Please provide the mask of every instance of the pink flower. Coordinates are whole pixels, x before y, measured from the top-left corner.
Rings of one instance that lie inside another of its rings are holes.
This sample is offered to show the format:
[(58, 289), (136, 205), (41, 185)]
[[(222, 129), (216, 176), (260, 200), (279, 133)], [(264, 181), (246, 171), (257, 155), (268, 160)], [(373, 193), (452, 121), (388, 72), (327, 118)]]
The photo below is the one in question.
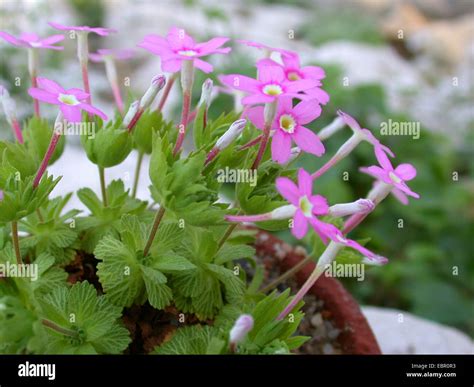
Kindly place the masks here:
[(147, 50), (156, 55), (160, 56), (162, 63), (162, 70), (167, 72), (174, 73), (180, 71), (183, 61), (193, 61), (194, 66), (206, 73), (213, 72), (213, 65), (199, 58), (212, 54), (226, 54), (231, 51), (231, 47), (220, 47), (230, 39), (223, 37), (217, 37), (203, 43), (196, 43), (193, 38), (186, 33), (184, 29), (173, 27), (168, 33), (166, 38), (153, 34), (147, 35), (138, 46)]
[(118, 31), (114, 29), (100, 27), (78, 26), (65, 26), (61, 24), (54, 22), (49, 22), (48, 24), (54, 28), (63, 31), (76, 31), (85, 32), (90, 33), (88, 32), (94, 33), (101, 36), (107, 36), (111, 33), (115, 33)]
[(89, 96), (89, 94), (78, 88), (72, 88), (67, 90), (63, 89), (60, 85), (53, 81), (45, 78), (37, 78), (39, 88), (31, 88), (27, 91), (32, 97), (40, 101), (59, 106), (62, 113), (65, 119), (70, 122), (81, 122), (81, 111), (83, 110), (100, 117), (106, 121), (107, 116), (100, 110), (85, 102)]
[[(275, 132), (272, 139), (271, 151), (273, 161), (283, 164), (287, 162), (291, 156), (291, 150), (292, 140), (301, 149), (306, 152), (313, 154), (319, 157), (325, 152), (324, 146), (317, 135), (303, 125), (309, 123), (321, 115), (321, 108), (319, 104), (316, 100), (303, 101), (292, 107), (292, 97), (283, 97), (280, 101), (272, 128)], [(264, 106), (257, 106), (249, 109), (247, 115), (253, 124), (262, 130), (264, 126)]]
[(329, 95), (319, 86), (322, 86), (321, 79), (325, 78), (325, 72), (321, 67), (315, 66), (301, 66), (298, 54), (287, 50), (286, 55), (281, 55), (282, 64), (279, 63), (269, 58), (263, 59), (257, 62), (257, 67), (269, 65), (277, 65), (282, 68), (288, 81), (292, 82), (306, 79), (316, 81), (316, 86), (305, 91), (306, 94), (317, 100), (322, 104), (327, 104), (329, 101)]
[(65, 48), (60, 46), (53, 45), (65, 39), (63, 35), (53, 35), (43, 39), (40, 39), (39, 36), (33, 33), (25, 33), (21, 34), (19, 38), (15, 37), (11, 35), (6, 32), (0, 31), (0, 35), (4, 40), (13, 45), (18, 47), (37, 48), (42, 48), (56, 50), (62, 50)]
[(294, 55), (294, 53), (288, 50), (277, 48), (271, 47), (254, 41), (244, 40), (236, 40), (238, 43), (246, 45), (250, 47), (259, 48), (257, 49), (263, 50), (269, 53), (273, 52), (277, 52), (281, 54), (282, 57)]
[(382, 150), (386, 153), (393, 157), (395, 156), (393, 152), (388, 147), (384, 145), (374, 136), (370, 130), (365, 128), (361, 128), (359, 124), (353, 117), (346, 113), (338, 109), (338, 114), (343, 120), (352, 130), (356, 134), (360, 135), (366, 141), (372, 144), (373, 146)]
[(320, 221), (317, 216), (327, 215), (329, 212), (329, 207), (325, 198), (320, 195), (312, 195), (312, 188), (313, 182), (310, 175), (304, 169), (300, 169), (298, 173), (298, 186), (286, 177), (279, 177), (276, 181), (276, 187), (278, 191), (286, 200), (297, 208), (293, 218), (293, 225), (291, 232), (296, 238), (301, 239), (306, 235), (309, 223), (325, 243), (330, 239), (335, 238), (340, 232), (334, 225)]
[(312, 99), (310, 96), (300, 93), (317, 85), (317, 81), (311, 80), (288, 81), (282, 68), (276, 65), (272, 66), (268, 65), (259, 67), (258, 79), (254, 79), (249, 77), (237, 74), (222, 75), (218, 77), (222, 83), (234, 89), (244, 91), (250, 94), (242, 99), (242, 104), (249, 104), (270, 103), (285, 96), (294, 97), (304, 100)]
[(117, 60), (126, 60), (132, 58), (135, 50), (129, 49), (98, 49), (96, 53), (90, 53), (89, 56), (90, 60), (97, 63), (104, 62), (104, 58), (110, 57)]
[(416, 175), (416, 169), (409, 163), (401, 164), (394, 169), (389, 159), (385, 153), (380, 147), (375, 147), (375, 153), (378, 161), (381, 167), (375, 166), (364, 167), (360, 168), (361, 171), (370, 175), (385, 183), (393, 186), (395, 191), (394, 195), (398, 197), (403, 203), (406, 202), (405, 194), (419, 199), (419, 195), (411, 190), (405, 182), (413, 179)]

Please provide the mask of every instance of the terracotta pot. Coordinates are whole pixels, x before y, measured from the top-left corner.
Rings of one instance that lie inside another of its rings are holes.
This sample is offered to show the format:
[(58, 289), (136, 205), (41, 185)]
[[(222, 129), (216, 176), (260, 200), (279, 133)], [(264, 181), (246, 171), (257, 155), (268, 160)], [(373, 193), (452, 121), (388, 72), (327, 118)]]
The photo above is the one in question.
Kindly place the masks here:
[[(341, 330), (338, 340), (345, 354), (381, 354), (381, 350), (373, 333), (357, 302), (337, 279), (323, 275), (317, 281), (310, 290), (311, 294), (324, 301), (325, 308), (331, 312), (332, 319), (336, 327)], [(273, 256), (279, 264), (281, 272), (284, 272), (291, 268), (305, 258), (305, 253), (298, 251), (273, 235), (264, 231), (259, 230), (255, 246), (257, 250), (257, 255), (264, 255)], [(311, 262), (301, 269), (294, 277), (300, 286), (303, 284), (313, 271), (315, 264)]]

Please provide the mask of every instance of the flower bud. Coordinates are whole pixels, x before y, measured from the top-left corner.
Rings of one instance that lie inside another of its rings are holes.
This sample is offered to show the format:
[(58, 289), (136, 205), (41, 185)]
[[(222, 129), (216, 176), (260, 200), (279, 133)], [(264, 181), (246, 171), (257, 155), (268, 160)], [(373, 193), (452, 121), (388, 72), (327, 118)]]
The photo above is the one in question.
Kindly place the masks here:
[(239, 316), (231, 330), (229, 335), (229, 339), (230, 343), (234, 345), (243, 341), (247, 333), (253, 329), (254, 323), (253, 317), (250, 315), (244, 314)]
[(222, 150), (228, 147), (242, 132), (246, 125), (247, 121), (244, 119), (240, 119), (231, 124), (231, 125), (227, 131), (217, 140), (215, 147), (220, 150)]
[(329, 215), (336, 217), (341, 217), (358, 213), (366, 213), (371, 211), (375, 208), (375, 204), (371, 200), (367, 199), (360, 199), (350, 203), (343, 203), (334, 205), (329, 208)]
[(291, 205), (287, 205), (274, 209), (271, 213), (271, 219), (273, 220), (277, 220), (288, 219), (294, 216), (295, 213), (297, 209), (295, 206), (290, 204)]
[(123, 120), (123, 125), (124, 127), (128, 127), (128, 126), (134, 117), (137, 113), (139, 109), (139, 104), (141, 103), (137, 100), (130, 105), (130, 106)]
[(161, 74), (156, 76), (152, 79), (151, 84), (143, 96), (140, 101), (140, 105), (139, 106), (140, 110), (144, 110), (150, 106), (158, 93), (164, 86), (166, 82), (166, 79), (164, 75)]
[(211, 97), (213, 89), (213, 81), (209, 78), (204, 81), (202, 88), (201, 97), (198, 105), (200, 106), (205, 105), (207, 109), (208, 108), (210, 104), (211, 100)]
[(338, 116), (338, 117), (334, 119), (331, 123), (322, 129), (321, 130), (318, 134), (318, 136), (321, 140), (325, 140), (330, 137), (344, 127), (345, 125), (343, 118)]

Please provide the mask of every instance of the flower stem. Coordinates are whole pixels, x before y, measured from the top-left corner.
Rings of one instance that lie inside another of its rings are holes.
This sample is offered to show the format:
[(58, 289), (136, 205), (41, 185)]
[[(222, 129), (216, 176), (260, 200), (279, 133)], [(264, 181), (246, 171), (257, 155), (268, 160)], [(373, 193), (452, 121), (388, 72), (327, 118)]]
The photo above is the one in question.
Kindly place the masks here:
[(220, 250), (220, 249), (231, 235), (235, 228), (237, 227), (238, 223), (234, 223), (230, 225), (229, 225), (226, 231), (219, 241), (218, 244), (218, 249), (216, 250)]
[(314, 284), (324, 271), (326, 267), (326, 265), (331, 263), (336, 257), (339, 252), (344, 246), (344, 245), (333, 242), (330, 242), (326, 249), (321, 256), (315, 268), (304, 284), (278, 317), (277, 320), (281, 320), (287, 316), (303, 298), (308, 292)]
[(20, 265), (23, 263), (21, 255), (19, 242), (18, 229), (18, 224), (15, 220), (11, 222), (12, 240), (16, 257), (17, 264)]
[(89, 95), (86, 101), (87, 101), (88, 104), (92, 104), (91, 103), (90, 84), (89, 83), (88, 69), (87, 62), (82, 64), (81, 65), (82, 76), (83, 80), (84, 90)]
[[(33, 88), (37, 88), (38, 86), (37, 82), (38, 62), (38, 52), (36, 48), (30, 48), (28, 51), (28, 68), (31, 80), (31, 84)], [(39, 101), (36, 99), (34, 99), (34, 112), (36, 117), (40, 117), (40, 112)]]
[(136, 168), (135, 172), (134, 181), (132, 193), (132, 198), (135, 198), (137, 193), (138, 184), (140, 175), (141, 168), (143, 160), (144, 154), (143, 152), (139, 151), (138, 154), (138, 156)]
[(281, 275), (269, 284), (261, 289), (260, 291), (264, 293), (268, 293), (271, 290), (275, 288), (279, 285), (286, 280), (290, 278), (312, 261), (312, 257), (308, 255), (302, 260)]
[(144, 254), (145, 258), (147, 256), (152, 245), (152, 244), (157, 232), (162, 219), (165, 213), (165, 209), (162, 205), (157, 212), (155, 218), (147, 243), (144, 250)]
[(264, 116), (265, 114), (265, 119), (262, 138), (261, 137), (260, 146), (258, 150), (256, 158), (252, 166), (252, 169), (258, 169), (259, 166), (266, 149), (268, 142), (270, 134), (271, 127), (276, 114), (277, 105), (278, 101), (276, 100), (272, 102), (265, 105)]
[[(19, 143), (23, 145), (24, 141), (20, 125), (17, 119), (15, 118), (16, 119), (12, 119), (11, 125), (12, 125), (14, 132), (16, 138)], [(34, 99), (35, 102), (38, 102), (36, 101), (38, 100)], [(39, 110), (38, 113), (39, 115)]]
[(98, 168), (99, 172), (100, 181), (102, 197), (103, 201), (104, 207), (108, 207), (107, 193), (105, 181), (105, 170), (104, 168), (99, 166)]
[(33, 184), (34, 189), (39, 185), (40, 181), (46, 170), (50, 160), (54, 152), (59, 141), (61, 136), (61, 132), (57, 130), (60, 125), (64, 125), (62, 113), (59, 113), (56, 119), (55, 126), (51, 140), (47, 150), (36, 175)]
[(46, 319), (42, 319), (41, 322), (44, 326), (49, 328), (59, 333), (70, 337), (77, 338), (78, 336), (78, 332), (62, 327), (55, 323), (51, 321)]
[(191, 102), (191, 95), (190, 91), (185, 91), (183, 94), (183, 104), (182, 111), (181, 120), (180, 124), (178, 128), (178, 136), (173, 152), (174, 156), (178, 153), (182, 146), (186, 133), (186, 127), (187, 125)]
[(177, 75), (177, 73), (170, 77), (170, 78), (164, 88), (162, 97), (161, 97), (160, 101), (156, 110), (159, 112), (161, 112), (166, 102), (172, 87), (176, 79)]
[(263, 135), (260, 135), (258, 136), (252, 140), (238, 148), (237, 150), (240, 151), (247, 149), (261, 142)]

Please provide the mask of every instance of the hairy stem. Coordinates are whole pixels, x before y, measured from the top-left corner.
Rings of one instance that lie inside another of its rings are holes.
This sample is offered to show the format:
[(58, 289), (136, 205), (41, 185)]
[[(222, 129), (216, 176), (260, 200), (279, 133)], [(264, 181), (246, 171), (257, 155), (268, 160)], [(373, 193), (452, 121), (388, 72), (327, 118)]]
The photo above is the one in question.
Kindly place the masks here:
[(62, 327), (51, 321), (46, 319), (42, 319), (41, 322), (44, 326), (49, 328), (59, 333), (70, 337), (77, 338), (78, 336), (78, 332)]
[(38, 170), (34, 180), (33, 185), (34, 188), (38, 187), (42, 177), (44, 174), (46, 170), (50, 160), (53, 154), (60, 139), (61, 135), (61, 134), (56, 131), (54, 131), (48, 148), (40, 166)]
[(104, 207), (107, 207), (108, 205), (107, 193), (105, 181), (105, 172), (104, 168), (99, 166), (98, 168), (99, 172), (100, 182), (102, 196)]
[(293, 276), (297, 273), (309, 263), (313, 260), (311, 256), (306, 256), (306, 257), (281, 275), (269, 284), (261, 289), (260, 291), (264, 293), (266, 293), (272, 290), (285, 281)]
[(152, 244), (157, 232), (162, 219), (165, 213), (165, 209), (162, 205), (157, 212), (155, 218), (147, 243), (144, 250), (144, 254), (145, 258), (147, 256), (152, 245)]
[(133, 187), (132, 192), (132, 198), (135, 198), (137, 193), (138, 186), (141, 168), (143, 160), (144, 155), (143, 152), (139, 151), (138, 156), (135, 172)]
[(220, 249), (231, 235), (233, 231), (234, 231), (238, 224), (239, 223), (234, 223), (230, 225), (229, 225), (226, 231), (218, 243), (218, 250), (220, 250)]
[(278, 103), (277, 99), (274, 101), (266, 104), (264, 110), (264, 117), (265, 121), (264, 123), (263, 134), (260, 142), (260, 146), (258, 150), (256, 158), (252, 166), (252, 169), (256, 170), (259, 166), (265, 152), (268, 142), (270, 134), (272, 124), (275, 117)]
[(185, 91), (183, 94), (183, 104), (182, 111), (181, 120), (180, 124), (178, 128), (178, 136), (173, 152), (174, 156), (178, 153), (182, 146), (186, 133), (186, 127), (187, 125), (191, 102), (191, 95), (190, 91)]
[(21, 255), (20, 248), (18, 232), (18, 224), (15, 220), (11, 222), (12, 240), (13, 244), (16, 258), (17, 264), (20, 265), (23, 263)]
[(171, 77), (170, 78), (166, 84), (164, 90), (163, 89), (163, 94), (156, 110), (159, 112), (161, 112), (166, 102), (172, 87), (176, 79), (177, 75), (176, 74)]

